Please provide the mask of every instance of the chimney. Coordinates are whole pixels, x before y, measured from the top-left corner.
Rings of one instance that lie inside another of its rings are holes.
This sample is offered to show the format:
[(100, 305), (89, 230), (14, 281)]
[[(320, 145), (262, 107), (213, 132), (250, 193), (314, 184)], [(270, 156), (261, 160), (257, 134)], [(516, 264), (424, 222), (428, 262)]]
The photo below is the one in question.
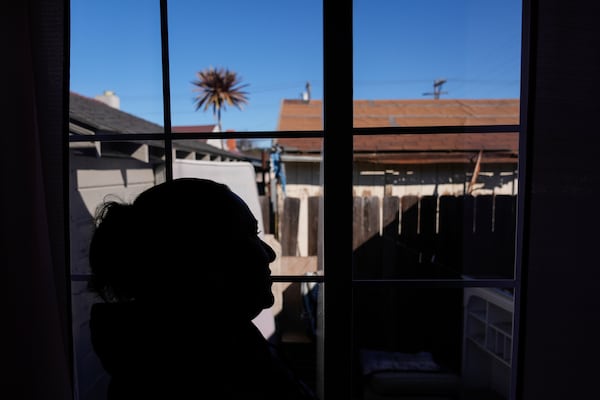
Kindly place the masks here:
[(100, 101), (108, 105), (113, 108), (120, 109), (120, 100), (118, 96), (112, 91), (111, 90), (107, 90), (101, 95), (99, 95), (95, 96), (95, 99)]
[(305, 87), (305, 91), (302, 94), (302, 100), (309, 103), (311, 95), (310, 90), (310, 84), (311, 83), (307, 82)]

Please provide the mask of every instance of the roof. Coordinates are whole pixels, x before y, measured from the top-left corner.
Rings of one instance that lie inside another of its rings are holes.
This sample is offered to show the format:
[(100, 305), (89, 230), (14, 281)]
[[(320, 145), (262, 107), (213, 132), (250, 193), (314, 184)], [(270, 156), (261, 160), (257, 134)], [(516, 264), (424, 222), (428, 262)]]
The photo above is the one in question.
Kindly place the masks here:
[[(518, 151), (518, 132), (501, 133), (426, 134), (380, 135), (358, 135), (354, 137), (355, 159), (371, 162), (384, 163), (415, 163), (470, 162), (479, 151), (483, 150), (485, 155), (482, 162), (516, 162)], [(482, 125), (517, 125), (519, 121), (519, 99), (488, 99), (478, 100), (440, 99), (426, 99), (422, 100), (354, 100), (354, 128), (383, 127), (465, 126)], [(283, 100), (278, 123), (278, 131), (301, 131), (322, 130), (322, 100), (304, 100)], [(321, 138), (281, 138), (277, 140), (287, 153), (321, 153), (322, 142)]]
[(98, 100), (70, 92), (69, 113), (70, 121), (96, 132), (100, 131), (104, 133), (163, 133), (163, 126), (156, 124), (110, 106)]
[(171, 130), (175, 133), (211, 133), (216, 131), (217, 124), (210, 124), (206, 125), (189, 125), (173, 126)]
[[(164, 131), (162, 126), (143, 119), (108, 105), (101, 101), (72, 92), (70, 92), (69, 111), (69, 127), (71, 135), (118, 134), (141, 134), (160, 133)], [(174, 148), (179, 152), (204, 155), (229, 159), (250, 161), (256, 166), (262, 166), (262, 161), (258, 158), (221, 149), (206, 143), (206, 139), (194, 139), (192, 140), (179, 140), (174, 143)], [(213, 132), (216, 125), (197, 125), (193, 126), (179, 126), (173, 127), (173, 131), (179, 133), (194, 133)], [(136, 144), (144, 144), (156, 149), (164, 149), (164, 142), (160, 140), (136, 140)], [(104, 146), (114, 151), (119, 144)], [(127, 153), (128, 146), (124, 144), (121, 150)]]

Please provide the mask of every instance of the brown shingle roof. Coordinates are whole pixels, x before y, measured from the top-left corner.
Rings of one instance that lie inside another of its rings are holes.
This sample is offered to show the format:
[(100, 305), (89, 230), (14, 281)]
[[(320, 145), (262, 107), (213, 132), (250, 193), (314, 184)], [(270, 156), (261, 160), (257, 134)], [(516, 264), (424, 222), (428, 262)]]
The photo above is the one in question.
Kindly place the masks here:
[[(354, 141), (355, 159), (373, 162), (460, 162), (471, 161), (474, 152), (481, 150), (487, 151), (483, 162), (516, 162), (518, 151), (518, 132), (503, 133), (427, 134), (382, 135), (370, 136), (355, 136)], [(452, 100), (448, 99), (428, 99), (424, 100), (354, 100), (354, 126), (358, 128), (379, 127), (464, 126), (483, 125), (517, 125), (519, 121), (519, 99)], [(322, 130), (322, 101), (283, 100), (278, 123), (278, 130), (287, 131)], [(321, 153), (322, 139), (306, 138), (281, 138), (277, 140), (287, 152), (306, 153)]]

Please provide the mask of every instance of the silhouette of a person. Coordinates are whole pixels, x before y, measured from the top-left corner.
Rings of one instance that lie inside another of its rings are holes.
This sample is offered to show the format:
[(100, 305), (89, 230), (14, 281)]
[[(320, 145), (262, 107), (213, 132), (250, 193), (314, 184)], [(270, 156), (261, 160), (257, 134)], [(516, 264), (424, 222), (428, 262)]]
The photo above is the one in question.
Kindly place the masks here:
[(274, 303), (269, 265), (276, 257), (274, 250), (258, 237), (257, 221), (244, 201), (226, 186), (209, 180), (182, 178), (159, 184), (140, 194), (133, 203), (108, 202), (98, 211), (96, 228), (90, 245), (91, 288), (105, 300), (92, 306), (90, 324), (93, 348), (111, 379), (108, 390), (108, 399), (186, 399), (191, 398), (246, 399), (316, 399), (311, 390), (292, 373), (251, 320)]

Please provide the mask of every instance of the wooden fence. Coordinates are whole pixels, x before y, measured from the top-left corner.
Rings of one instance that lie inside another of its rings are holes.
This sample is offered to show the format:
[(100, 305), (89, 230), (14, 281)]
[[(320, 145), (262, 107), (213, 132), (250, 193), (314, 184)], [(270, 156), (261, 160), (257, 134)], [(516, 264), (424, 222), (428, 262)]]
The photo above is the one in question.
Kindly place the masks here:
[[(464, 274), (482, 277), (513, 277), (516, 212), (516, 196), (504, 195), (481, 195), (477, 196), (422, 196), (354, 197), (353, 238), (355, 278), (402, 278), (459, 277)], [(300, 199), (288, 197), (284, 201), (279, 238), (282, 244), (282, 254), (292, 256), (297, 254)], [(311, 196), (308, 200), (308, 255), (317, 255), (319, 198)]]

